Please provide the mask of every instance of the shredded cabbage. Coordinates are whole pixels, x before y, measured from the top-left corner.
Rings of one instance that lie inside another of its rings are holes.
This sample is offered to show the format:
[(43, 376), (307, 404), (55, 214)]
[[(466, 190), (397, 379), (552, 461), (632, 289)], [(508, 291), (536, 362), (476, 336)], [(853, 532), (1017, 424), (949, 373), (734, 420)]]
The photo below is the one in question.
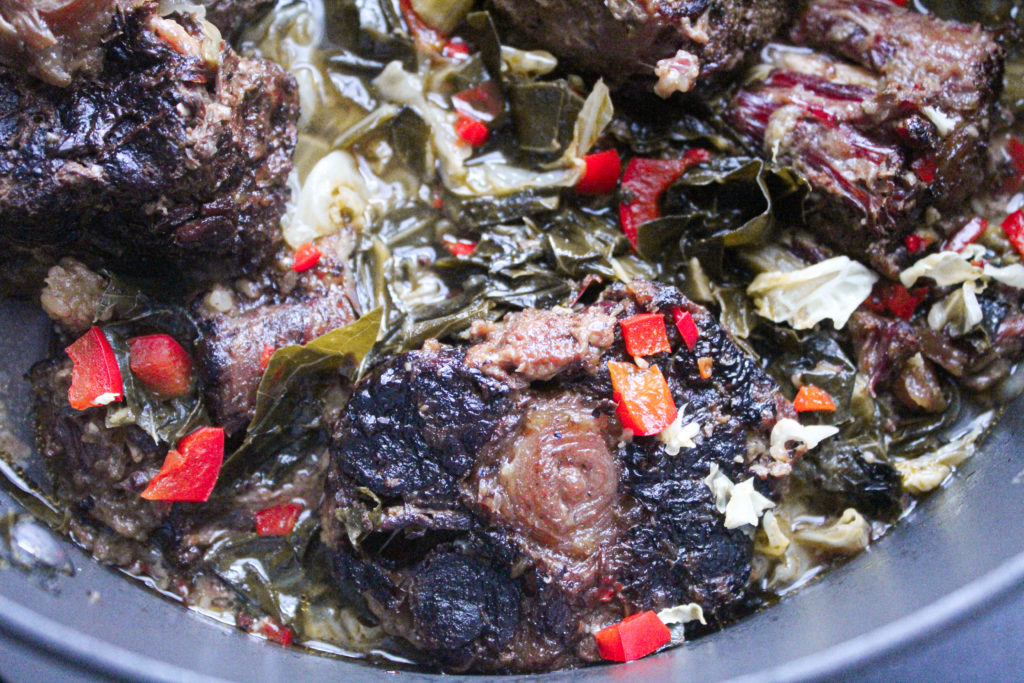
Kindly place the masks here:
[(944, 482), (954, 469), (974, 454), (977, 440), (983, 430), (983, 425), (976, 425), (970, 431), (940, 448), (933, 453), (916, 458), (895, 463), (895, 468), (901, 473), (904, 488), (909, 492), (915, 494), (923, 494), (936, 488)]
[(792, 442), (798, 442), (803, 445), (805, 451), (815, 448), (821, 441), (838, 433), (839, 429), (833, 426), (821, 425), (804, 426), (794, 419), (788, 418), (783, 418), (776, 423), (771, 432), (771, 445), (769, 451), (774, 459), (784, 461), (789, 459), (787, 443)]
[(970, 281), (963, 283), (962, 287), (954, 291), (941, 300), (932, 305), (927, 317), (927, 321), (930, 327), (935, 330), (941, 330), (948, 327), (948, 331), (954, 336), (960, 336), (965, 334), (982, 322), (983, 313), (976, 294), (984, 289), (984, 284)]
[(747, 288), (747, 293), (753, 297), (760, 315), (775, 322), (788, 322), (796, 329), (807, 329), (826, 319), (831, 319), (835, 329), (841, 329), (860, 304), (869, 297), (878, 276), (863, 265), (844, 256), (826, 260), (808, 267), (788, 272), (776, 271), (759, 274)]
[(826, 525), (798, 529), (794, 531), (793, 538), (802, 544), (821, 549), (851, 554), (861, 552), (869, 545), (871, 538), (871, 527), (867, 520), (854, 508), (846, 508), (839, 519)]
[(698, 621), (702, 624), (707, 624), (704, 615), (702, 607), (696, 603), (689, 603), (684, 605), (680, 605), (664, 609), (657, 613), (658, 618), (666, 625), (683, 624), (693, 621)]
[(940, 286), (948, 286), (981, 279), (983, 275), (982, 269), (969, 263), (985, 253), (985, 249), (979, 245), (970, 245), (961, 253), (950, 251), (943, 251), (927, 256), (900, 273), (900, 280), (904, 286), (911, 287), (919, 279), (923, 277), (931, 278)]
[(355, 157), (343, 151), (334, 151), (323, 157), (313, 168), (304, 182), (297, 198), (294, 212), (283, 228), (284, 239), (293, 248), (319, 237), (336, 233), (343, 229), (360, 230), (367, 223), (370, 193), (365, 178), (360, 174)]
[(716, 510), (725, 515), (724, 525), (728, 530), (746, 526), (756, 527), (763, 512), (776, 504), (755, 490), (753, 477), (735, 485), (720, 469), (717, 463), (711, 463), (709, 475), (703, 481), (715, 497)]
[(696, 448), (693, 439), (700, 434), (700, 425), (694, 422), (683, 424), (682, 420), (684, 416), (684, 407), (678, 410), (676, 419), (666, 428), (658, 434), (658, 438), (663, 442), (665, 450), (669, 455), (677, 455), (682, 448)]

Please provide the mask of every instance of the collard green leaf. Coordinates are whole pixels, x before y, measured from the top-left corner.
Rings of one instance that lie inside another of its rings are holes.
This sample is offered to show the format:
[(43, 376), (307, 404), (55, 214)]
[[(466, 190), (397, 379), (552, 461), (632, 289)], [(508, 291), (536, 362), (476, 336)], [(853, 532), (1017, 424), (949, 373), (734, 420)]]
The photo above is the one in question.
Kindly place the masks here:
[(360, 366), (373, 348), (379, 335), (383, 312), (377, 308), (348, 325), (321, 336), (304, 345), (289, 345), (277, 350), (271, 358), (260, 384), (254, 414), (241, 445), (225, 459), (224, 469), (233, 471), (237, 468), (250, 470), (285, 446), (292, 445), (319, 419), (319, 392), (326, 388), (324, 380), (342, 373), (353, 379), (357, 376)]
[[(775, 225), (774, 206), (802, 192), (802, 182), (789, 171), (770, 171), (764, 161), (747, 157), (720, 157), (707, 164), (692, 168), (663, 193), (660, 203), (662, 217), (638, 227), (638, 253), (650, 259), (659, 259), (668, 243), (678, 240), (684, 256), (709, 254), (715, 252), (720, 257), (721, 249), (764, 243)], [(705, 267), (715, 271), (721, 270), (702, 260)]]

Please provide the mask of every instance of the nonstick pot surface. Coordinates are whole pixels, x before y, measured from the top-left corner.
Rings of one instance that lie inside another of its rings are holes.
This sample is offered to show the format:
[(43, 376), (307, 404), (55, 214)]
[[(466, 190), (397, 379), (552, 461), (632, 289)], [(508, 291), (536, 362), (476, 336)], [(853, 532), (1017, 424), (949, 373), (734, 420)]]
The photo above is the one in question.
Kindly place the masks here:
[[(713, 635), (638, 662), (544, 675), (549, 681), (685, 680), (713, 681), (748, 675), (779, 680), (832, 674), (890, 651), (963, 616), (1019, 582), (1024, 575), (1024, 526), (1018, 522), (1024, 503), (1024, 463), (1017, 435), (1024, 433), (1024, 400), (1017, 399), (978, 452), (948, 485), (924, 501), (901, 524), (866, 552), (769, 608)], [(65, 544), (77, 572), (48, 581), (16, 569), (0, 570), (0, 631), (88, 668), (114, 675), (146, 680), (177, 681), (210, 678), (232, 680), (379, 681), (381, 669), (279, 646), (247, 635), (171, 603)], [(22, 437), (29, 440), (27, 369), (45, 354), (49, 323), (39, 311), (26, 303), (0, 303), (0, 389), (6, 412)], [(440, 679), (431, 675), (403, 673), (400, 679), (410, 682)], [(16, 509), (9, 496), (0, 491), (0, 514)]]

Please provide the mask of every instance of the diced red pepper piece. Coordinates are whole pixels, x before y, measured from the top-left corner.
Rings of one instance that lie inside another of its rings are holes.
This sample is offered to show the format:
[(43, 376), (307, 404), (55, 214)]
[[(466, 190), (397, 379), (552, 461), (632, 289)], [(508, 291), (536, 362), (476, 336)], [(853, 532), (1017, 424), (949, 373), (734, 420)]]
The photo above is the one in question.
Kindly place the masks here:
[(618, 150), (611, 149), (600, 152), (589, 154), (583, 157), (586, 167), (583, 175), (576, 185), (575, 190), (582, 194), (606, 194), (615, 190), (621, 173), (621, 160)]
[(697, 359), (697, 364), (700, 377), (705, 380), (709, 379), (713, 373), (713, 358), (707, 356)]
[(415, 42), (419, 47), (436, 51), (441, 51), (447, 42), (444, 34), (427, 24), (416, 12), (412, 6), (411, 0), (400, 0), (399, 7), (403, 17)]
[(987, 219), (980, 217), (974, 217), (967, 224), (951, 237), (947, 241), (943, 246), (944, 251), (962, 252), (968, 245), (976, 241), (988, 228), (989, 223)]
[(471, 53), (469, 46), (460, 38), (456, 37), (448, 41), (444, 46), (442, 50), (442, 55), (447, 58), (456, 61), (461, 61), (468, 57)]
[(191, 389), (193, 376), (193, 362), (187, 351), (172, 337), (166, 334), (152, 334), (128, 339), (130, 353), (129, 364), (132, 373), (151, 389), (164, 398), (172, 398), (187, 395)]
[(488, 80), (475, 87), (464, 90), (452, 96), (452, 106), (457, 113), (469, 119), (486, 123), (500, 115), (504, 107), (504, 103), (500, 86), (494, 80)]
[(473, 255), (476, 247), (476, 243), (466, 240), (445, 240), (443, 243), (445, 247), (453, 256), (458, 257)]
[(285, 536), (291, 533), (302, 511), (302, 506), (295, 504), (283, 504), (262, 509), (255, 514), (256, 533), (261, 536)]
[(474, 147), (482, 146), (487, 140), (489, 135), (489, 131), (486, 125), (482, 122), (460, 114), (455, 124), (455, 131), (460, 140)]
[(260, 358), (260, 368), (261, 372), (266, 370), (270, 362), (273, 355), (276, 351), (275, 347), (269, 344), (264, 344)]
[(643, 357), (662, 352), (671, 353), (671, 347), (667, 336), (664, 315), (656, 313), (646, 313), (632, 316), (620, 321), (623, 337), (627, 352), (634, 357)]
[(620, 204), (619, 211), (622, 228), (634, 249), (637, 245), (637, 234), (639, 226), (660, 216), (658, 201), (661, 194), (677, 179), (693, 166), (710, 160), (710, 153), (706, 150), (698, 148), (689, 150), (681, 159), (656, 159), (634, 158), (629, 162), (623, 175), (622, 186), (627, 192), (626, 200)]
[(613, 396), (617, 403), (617, 414), (624, 427), (629, 429), (637, 436), (651, 436), (659, 433), (672, 424), (677, 415), (677, 410), (668, 385), (660, 370), (656, 365), (644, 370), (631, 363), (608, 361), (608, 367), (613, 388)]
[(1007, 179), (1004, 189), (1005, 192), (1012, 193), (1017, 192), (1021, 187), (1022, 181), (1024, 181), (1024, 142), (1015, 137), (1011, 137), (1007, 142), (1006, 151), (1009, 157), (1014, 170), (1013, 175)]
[(270, 617), (265, 617), (258, 622), (251, 628), (251, 632), (264, 635), (266, 639), (284, 646), (290, 646), (294, 638), (294, 633), (290, 627), (280, 624), (277, 620)]
[(673, 307), (673, 316), (676, 327), (684, 341), (690, 351), (694, 350), (697, 341), (699, 337), (699, 331), (691, 314), (678, 307)]
[(928, 184), (933, 183), (937, 169), (937, 164), (934, 156), (927, 156), (915, 160), (911, 165), (917, 175), (922, 182)]
[(917, 308), (926, 296), (928, 291), (928, 287), (918, 287), (911, 291), (899, 283), (884, 281), (879, 281), (874, 285), (871, 296), (865, 301), (865, 306), (876, 313), (890, 313), (906, 320), (911, 320)]
[(913, 254), (922, 250), (926, 245), (925, 240), (920, 236), (912, 232), (911, 234), (907, 235), (904, 241), (909, 253)]
[(73, 361), (72, 380), (68, 393), (69, 403), (73, 409), (82, 410), (123, 400), (123, 381), (112, 346), (101, 329), (94, 325), (81, 337), (64, 350)]
[(321, 250), (312, 243), (308, 242), (299, 246), (295, 253), (292, 269), (297, 272), (303, 272), (312, 268), (319, 262), (322, 256)]
[(1022, 257), (1024, 254), (1024, 211), (1019, 209), (1005, 218), (1001, 226), (1011, 243)]
[(835, 403), (831, 396), (825, 391), (817, 386), (808, 384), (800, 387), (794, 400), (793, 405), (796, 412), (825, 411), (835, 411), (836, 407)]
[(160, 471), (150, 482), (141, 495), (144, 499), (181, 502), (204, 502), (208, 500), (216, 484), (223, 460), (225, 435), (221, 427), (202, 427), (183, 437), (179, 442), (176, 449), (169, 451)]
[(599, 655), (604, 659), (610, 661), (623, 662), (636, 660), (648, 655), (670, 642), (671, 632), (652, 610), (629, 616), (617, 624), (610, 626), (595, 633)]

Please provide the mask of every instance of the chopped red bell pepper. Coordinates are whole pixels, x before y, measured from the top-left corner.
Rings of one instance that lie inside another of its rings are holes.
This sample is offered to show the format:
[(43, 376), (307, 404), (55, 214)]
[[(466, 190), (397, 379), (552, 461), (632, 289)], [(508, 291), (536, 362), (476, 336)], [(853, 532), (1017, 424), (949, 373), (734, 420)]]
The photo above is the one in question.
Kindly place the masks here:
[(262, 509), (255, 514), (256, 533), (261, 536), (285, 536), (291, 533), (302, 511), (302, 506), (295, 504), (283, 504)]
[(690, 351), (694, 350), (697, 341), (699, 337), (699, 331), (691, 314), (679, 307), (674, 307), (672, 312), (675, 324), (682, 338)]
[(166, 334), (152, 334), (128, 339), (130, 353), (129, 364), (132, 373), (151, 389), (164, 398), (172, 398), (186, 395), (191, 389), (193, 377), (193, 362), (187, 351), (172, 337)]
[(987, 219), (980, 217), (974, 217), (957, 232), (953, 236), (949, 238), (943, 246), (944, 251), (962, 252), (968, 245), (976, 241), (987, 229), (989, 224)]
[(264, 344), (260, 358), (260, 368), (261, 372), (265, 372), (270, 362), (273, 355), (276, 351), (275, 347), (269, 344)]
[(808, 384), (800, 387), (794, 400), (793, 405), (796, 412), (825, 411), (835, 411), (836, 407), (835, 403), (831, 396), (825, 391), (817, 386)]
[(652, 653), (671, 641), (671, 634), (668, 628), (652, 610), (630, 616), (618, 623), (601, 630), (594, 634), (600, 656), (605, 660), (623, 662), (639, 659)]
[(446, 249), (455, 257), (468, 256), (473, 254), (476, 247), (476, 243), (466, 240), (445, 240), (443, 243)]
[(297, 272), (303, 272), (316, 266), (322, 257), (322, 253), (320, 249), (310, 242), (306, 242), (299, 246), (295, 253), (292, 269)]
[(922, 250), (926, 245), (925, 240), (920, 236), (912, 232), (911, 234), (907, 235), (904, 241), (907, 249), (910, 254), (916, 253)]
[(677, 179), (693, 166), (710, 160), (710, 154), (707, 150), (696, 148), (690, 150), (680, 159), (659, 159), (633, 158), (626, 167), (622, 181), (622, 187), (627, 193), (619, 208), (620, 220), (624, 232), (635, 250), (637, 244), (637, 234), (639, 226), (660, 216), (658, 201), (662, 193)]
[(442, 50), (442, 55), (447, 58), (456, 61), (461, 61), (469, 57), (471, 53), (469, 46), (460, 38), (456, 37), (448, 41), (444, 46)]
[(887, 312), (909, 321), (913, 316), (917, 308), (926, 296), (928, 291), (928, 287), (917, 287), (911, 291), (899, 283), (884, 281), (879, 281), (874, 285), (871, 296), (863, 303), (866, 307), (877, 313), (883, 314)]
[(452, 96), (452, 106), (457, 113), (469, 119), (485, 123), (491, 121), (502, 113), (504, 106), (503, 96), (500, 87), (496, 81), (488, 80), (477, 86), (459, 92)]
[(144, 499), (181, 502), (204, 502), (208, 500), (216, 484), (223, 460), (225, 435), (221, 427), (202, 427), (183, 437), (177, 444), (177, 448), (169, 451), (159, 473), (155, 475), (141, 495)]
[(582, 194), (606, 194), (615, 190), (622, 170), (621, 165), (621, 160), (618, 150), (612, 149), (590, 154), (582, 157), (586, 167), (583, 175), (577, 183), (575, 189)]
[(123, 400), (123, 381), (114, 351), (108, 339), (100, 328), (93, 326), (81, 337), (64, 350), (73, 361), (72, 380), (68, 393), (69, 404), (78, 411)]
[(662, 352), (671, 353), (671, 347), (667, 336), (664, 315), (656, 313), (646, 313), (632, 316), (620, 321), (626, 350), (632, 357), (643, 357)]
[(1024, 210), (1019, 209), (1002, 220), (1001, 227), (1011, 243), (1021, 256), (1024, 256)]
[(912, 163), (912, 167), (921, 181), (927, 184), (933, 183), (937, 169), (937, 164), (934, 156), (927, 156), (917, 159)]
[(697, 362), (698, 371), (701, 378), (705, 380), (709, 379), (713, 373), (713, 357), (705, 356), (698, 359)]
[(415, 11), (410, 0), (400, 0), (399, 6), (400, 11), (415, 42), (419, 47), (436, 51), (442, 51), (447, 41), (444, 34), (426, 23)]
[(1024, 179), (1024, 144), (1017, 137), (1012, 137), (1007, 141), (1006, 151), (1010, 159), (1014, 172), (1007, 180), (1004, 187), (1004, 191), (1008, 193), (1013, 193), (1019, 190)]
[(482, 122), (474, 119), (462, 114), (460, 114), (455, 124), (455, 131), (460, 140), (474, 147), (482, 146), (487, 140), (489, 135), (489, 128)]
[(639, 436), (651, 436), (659, 433), (672, 424), (677, 415), (677, 410), (668, 385), (660, 370), (656, 365), (643, 370), (631, 363), (608, 361), (608, 367), (613, 388), (613, 397), (617, 402), (617, 414), (624, 427)]
[(294, 638), (294, 633), (290, 627), (280, 624), (276, 619), (269, 617), (264, 617), (252, 625), (249, 629), (251, 633), (263, 635), (268, 640), (284, 646), (290, 646)]

